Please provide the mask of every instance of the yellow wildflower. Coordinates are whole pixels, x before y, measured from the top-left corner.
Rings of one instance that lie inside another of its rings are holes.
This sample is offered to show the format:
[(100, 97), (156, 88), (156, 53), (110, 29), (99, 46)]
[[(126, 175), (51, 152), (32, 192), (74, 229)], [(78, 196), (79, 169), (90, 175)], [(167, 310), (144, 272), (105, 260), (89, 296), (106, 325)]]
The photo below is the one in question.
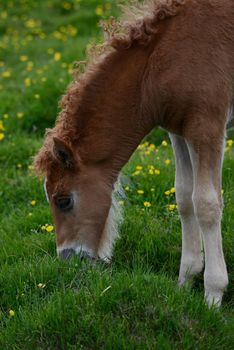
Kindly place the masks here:
[(136, 171), (133, 173), (132, 172), (132, 176), (136, 176), (140, 174), (140, 171), (138, 170)]
[(46, 285), (47, 284), (39, 283), (38, 283), (37, 287), (41, 289), (44, 289)]
[(3, 131), (5, 130), (4, 126), (2, 121), (0, 119), (0, 130)]
[(157, 147), (153, 144), (150, 144), (149, 147), (150, 149), (155, 150), (156, 148)]
[(24, 79), (24, 83), (26, 87), (32, 86), (31, 85), (31, 78), (28, 77)]
[(160, 170), (156, 169), (155, 168), (155, 173), (156, 175), (160, 175)]
[(40, 99), (40, 95), (38, 94), (36, 94), (34, 95), (35, 99)]
[(163, 193), (167, 196), (169, 196), (171, 192), (169, 191), (171, 190), (168, 190)]
[(119, 206), (120, 205), (124, 205), (124, 201), (123, 200), (119, 200), (121, 201), (118, 201)]
[(54, 229), (53, 225), (47, 225), (46, 228), (47, 233), (48, 232), (52, 232)]
[(3, 116), (4, 119), (8, 119), (9, 117), (9, 116), (6, 112)]
[(144, 206), (148, 208), (149, 207), (151, 207), (151, 203), (147, 201), (145, 201), (144, 204)]
[(131, 190), (130, 189), (129, 186), (126, 186), (125, 189), (127, 191)]
[(22, 168), (22, 164), (18, 163), (17, 166), (17, 168), (20, 168), (18, 169)]
[(57, 52), (55, 52), (54, 56), (54, 60), (57, 61), (61, 60), (61, 53)]
[(234, 142), (234, 141), (230, 139), (228, 140), (227, 141), (228, 146), (232, 146)]
[(163, 162), (167, 165), (169, 165), (171, 162), (171, 160), (167, 159)]
[(176, 192), (176, 191), (175, 187), (172, 187), (170, 191), (172, 194)]
[(5, 137), (4, 133), (0, 133), (0, 141), (2, 141)]
[(101, 16), (103, 15), (103, 10), (102, 6), (97, 6), (95, 11), (96, 15)]
[(144, 168), (141, 166), (136, 166), (136, 170), (142, 170)]
[(24, 115), (24, 113), (22, 112), (18, 112), (17, 114), (17, 118), (21, 119)]
[(2, 72), (2, 77), (5, 78), (9, 78), (11, 76), (11, 72), (9, 70), (7, 71)]
[(10, 317), (14, 317), (15, 315), (15, 311), (11, 309), (10, 311), (9, 309), (9, 313)]
[(151, 192), (155, 192), (155, 188), (151, 188)]
[(165, 141), (162, 141), (162, 146), (166, 147), (168, 145), (167, 141), (163, 140)]
[(26, 62), (28, 60), (28, 56), (27, 55), (24, 55), (20, 56), (20, 61), (22, 62)]
[(138, 194), (143, 195), (144, 193), (144, 191), (142, 190), (138, 190), (137, 192)]
[(32, 200), (31, 203), (32, 206), (35, 206), (36, 204), (36, 200)]
[(153, 169), (149, 169), (149, 172), (147, 172), (151, 175), (155, 174), (154, 173), (154, 170)]
[(168, 205), (168, 210), (171, 211), (175, 210), (176, 209), (176, 205), (175, 204), (172, 204)]

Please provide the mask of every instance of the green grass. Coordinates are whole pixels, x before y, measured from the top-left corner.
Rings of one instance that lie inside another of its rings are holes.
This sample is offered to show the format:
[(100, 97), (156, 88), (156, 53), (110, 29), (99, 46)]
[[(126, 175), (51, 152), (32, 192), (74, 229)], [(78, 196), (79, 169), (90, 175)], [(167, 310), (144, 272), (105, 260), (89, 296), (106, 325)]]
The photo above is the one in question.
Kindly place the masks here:
[[(71, 78), (72, 62), (85, 58), (85, 47), (94, 39), (101, 40), (97, 23), (99, 19), (117, 13), (116, 1), (106, 0), (46, 1), (1, 1), (0, 10), (0, 116), (5, 130), (0, 130), (0, 138), (4, 137), (0, 143), (0, 298), (0, 349), (213, 349), (233, 349), (234, 339), (234, 261), (233, 248), (234, 158), (233, 146), (228, 148), (224, 162), (223, 181), (225, 208), (223, 222), (223, 241), (230, 282), (221, 310), (208, 310), (203, 301), (203, 276), (197, 277), (194, 285), (181, 290), (176, 285), (181, 251), (180, 221), (176, 209), (170, 212), (167, 205), (175, 203), (174, 193), (167, 196), (163, 193), (174, 186), (174, 161), (170, 145), (160, 145), (167, 136), (163, 131), (155, 131), (146, 139), (157, 146), (157, 152), (148, 146), (138, 149), (124, 170), (127, 199), (123, 202), (125, 219), (121, 229), (121, 237), (116, 244), (112, 263), (108, 265), (99, 263), (81, 262), (77, 257), (68, 262), (59, 261), (56, 256), (54, 232), (49, 233), (41, 228), (47, 223), (52, 225), (52, 219), (43, 191), (42, 181), (34, 177), (30, 168), (31, 158), (41, 146), (45, 127), (52, 127), (58, 110), (58, 102)], [(161, 171), (158, 175), (148, 174), (150, 165)], [(138, 165), (144, 168), (134, 175)], [(147, 209), (143, 202), (150, 202), (151, 206)], [(14, 310), (14, 316), (10, 316), (10, 310)], [(164, 164), (168, 158), (171, 164)], [(142, 195), (137, 190), (144, 190)], [(35, 199), (36, 205), (30, 204)]]

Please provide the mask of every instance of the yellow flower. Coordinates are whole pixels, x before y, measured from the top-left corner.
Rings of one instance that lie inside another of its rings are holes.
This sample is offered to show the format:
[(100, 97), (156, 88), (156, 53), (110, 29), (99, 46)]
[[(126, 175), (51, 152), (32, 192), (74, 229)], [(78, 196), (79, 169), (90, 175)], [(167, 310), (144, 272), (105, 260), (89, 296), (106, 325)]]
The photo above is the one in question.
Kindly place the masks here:
[(4, 126), (2, 121), (0, 119), (0, 130), (3, 131), (5, 130)]
[(157, 147), (153, 144), (150, 144), (149, 147), (150, 149), (155, 150), (156, 148)]
[(38, 94), (36, 94), (34, 95), (35, 99), (40, 99), (40, 95)]
[(155, 174), (154, 173), (154, 170), (153, 169), (149, 169), (149, 172), (147, 172), (151, 175)]
[(224, 193), (224, 189), (221, 190), (221, 195), (225, 194)]
[(24, 115), (24, 113), (22, 112), (18, 112), (17, 114), (17, 118), (21, 119)]
[(119, 206), (120, 205), (124, 205), (124, 201), (123, 200), (119, 200), (121, 201), (118, 201)]
[(177, 206), (175, 204), (171, 204), (169, 205), (168, 206), (168, 210), (171, 211), (175, 210)]
[(171, 160), (167, 159), (163, 162), (167, 165), (169, 165), (171, 162)]
[(14, 317), (15, 315), (15, 311), (13, 310), (9, 310), (9, 313), (10, 317)]
[(155, 168), (155, 173), (156, 175), (160, 175), (160, 170), (156, 169)]
[(2, 141), (5, 137), (4, 133), (0, 133), (0, 141)]
[(24, 83), (26, 87), (32, 86), (31, 85), (31, 78), (28, 77), (24, 79)]
[(46, 285), (47, 284), (39, 283), (38, 283), (37, 287), (41, 289), (44, 289)]
[(167, 141), (163, 140), (165, 141), (162, 141), (162, 146), (166, 147), (168, 145)]
[(11, 76), (11, 72), (9, 71), (6, 71), (2, 72), (2, 77), (7, 78), (9, 78)]
[(230, 139), (228, 140), (227, 141), (228, 146), (232, 146), (234, 142), (234, 141)]
[(61, 53), (57, 52), (55, 52), (54, 56), (54, 60), (57, 61), (61, 60)]
[(8, 119), (9, 117), (9, 116), (6, 112), (3, 116), (4, 119)]
[(170, 191), (171, 193), (175, 193), (176, 191), (175, 187), (172, 187)]
[(33, 215), (31, 212), (28, 214), (29, 217)]
[(103, 10), (102, 6), (97, 6), (95, 11), (96, 15), (101, 16), (103, 15)]
[(130, 189), (129, 186), (126, 186), (125, 189), (127, 191), (131, 190)]
[(19, 162), (17, 165), (17, 168), (22, 168), (22, 166)]
[(54, 229), (55, 228), (51, 225), (47, 225), (46, 228), (47, 233), (48, 232), (52, 232)]
[(151, 192), (155, 192), (155, 188), (151, 188)]
[(146, 201), (144, 203), (145, 208), (146, 207), (151, 207), (151, 203)]
[(32, 200), (31, 203), (32, 206), (35, 206), (36, 204), (36, 200)]
[(132, 176), (136, 176), (140, 174), (140, 171), (138, 170), (136, 171), (133, 173), (132, 172)]
[(167, 196), (169, 196), (171, 192), (169, 191), (171, 190), (168, 190), (163, 193)]
[(22, 62), (26, 62), (28, 60), (28, 56), (24, 55), (20, 56), (20, 61)]
[(137, 192), (138, 194), (143, 195), (144, 193), (144, 191), (142, 190), (138, 190)]
[(142, 170), (144, 168), (141, 166), (136, 166), (136, 170)]

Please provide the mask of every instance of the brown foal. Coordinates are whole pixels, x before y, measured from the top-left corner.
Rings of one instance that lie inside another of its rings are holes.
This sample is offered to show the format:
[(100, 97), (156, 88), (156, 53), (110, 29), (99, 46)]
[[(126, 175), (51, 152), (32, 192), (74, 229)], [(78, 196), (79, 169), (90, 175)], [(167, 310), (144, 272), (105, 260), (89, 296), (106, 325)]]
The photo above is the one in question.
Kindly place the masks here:
[(116, 217), (114, 198), (114, 188), (121, 170), (143, 138), (155, 127), (160, 126), (169, 131), (176, 159), (176, 195), (182, 226), (182, 254), (179, 279), (181, 285), (203, 269), (203, 244), (205, 255), (205, 270), (204, 275), (205, 295), (208, 305), (219, 305), (228, 283), (227, 271), (222, 248), (221, 225), (222, 208), (221, 185), (221, 174), (226, 126), (232, 124), (233, 114), (234, 56), (234, 0), (151, 0), (127, 8), (120, 23), (113, 19), (102, 25), (107, 38), (103, 45), (93, 49), (84, 73), (76, 74), (62, 101), (62, 110), (53, 129), (47, 131), (44, 145), (35, 158), (36, 169), (46, 176), (45, 187), (55, 220), (58, 252), (64, 259), (73, 254), (86, 254), (94, 258), (110, 259), (114, 241), (117, 236), (117, 227), (120, 217)]

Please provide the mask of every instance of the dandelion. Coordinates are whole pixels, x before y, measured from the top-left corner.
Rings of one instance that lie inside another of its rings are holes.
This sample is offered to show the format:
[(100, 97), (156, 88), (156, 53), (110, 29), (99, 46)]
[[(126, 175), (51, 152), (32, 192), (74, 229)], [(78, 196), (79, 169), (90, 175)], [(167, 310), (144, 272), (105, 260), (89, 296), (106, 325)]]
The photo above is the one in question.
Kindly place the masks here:
[(9, 117), (9, 116), (6, 112), (3, 116), (4, 119), (8, 119)]
[(18, 163), (17, 166), (18, 169), (21, 169), (22, 168), (22, 164)]
[(126, 186), (125, 189), (125, 191), (129, 191), (130, 190), (129, 186)]
[(36, 200), (33, 200), (30, 202), (32, 206), (35, 206), (36, 204)]
[(225, 194), (224, 193), (224, 189), (221, 190), (221, 195)]
[(145, 201), (144, 204), (145, 207), (147, 208), (151, 207), (151, 203), (147, 201)]
[(155, 192), (155, 188), (151, 188), (150, 190), (151, 192)]
[(138, 170), (136, 171), (133, 173), (132, 172), (132, 176), (136, 176), (140, 174), (140, 171)]
[(16, 117), (20, 119), (23, 118), (24, 114), (23, 112), (18, 112), (16, 115), (18, 116)]
[(3, 131), (5, 130), (4, 126), (2, 121), (0, 119), (0, 130)]
[(44, 289), (46, 285), (47, 284), (39, 283), (38, 283), (37, 287), (40, 289)]
[(22, 55), (21, 57), (20, 55), (20, 60), (21, 62), (25, 62), (28, 61), (28, 56), (24, 55)]
[(47, 225), (46, 228), (47, 233), (48, 232), (52, 232), (54, 229), (53, 225)]
[(139, 195), (143, 195), (144, 193), (144, 191), (143, 190), (138, 190), (137, 192)]
[(155, 150), (156, 148), (157, 147), (153, 144), (150, 144), (149, 147), (151, 150)]
[(171, 162), (171, 160), (167, 159), (163, 162), (167, 165), (169, 165)]
[(151, 175), (155, 174), (154, 173), (154, 170), (153, 169), (149, 169), (148, 173)]
[(167, 196), (169, 196), (171, 194), (170, 190), (168, 190), (163, 193)]
[(11, 72), (9, 70), (7, 71), (2, 72), (2, 77), (5, 78), (9, 78), (11, 76)]
[(15, 315), (15, 311), (11, 309), (10, 311), (9, 309), (9, 313), (10, 317), (14, 317)]
[(170, 191), (172, 194), (176, 192), (176, 191), (175, 187), (172, 187)]
[(170, 211), (174, 211), (176, 208), (177, 207), (176, 204), (169, 204), (168, 207), (169, 212)]
[(57, 61), (61, 60), (61, 53), (57, 52), (55, 52), (54, 56), (54, 60)]
[(31, 78), (28, 77), (24, 79), (24, 83), (26, 87), (32, 86), (31, 85)]
[(141, 166), (136, 166), (136, 170), (138, 170), (140, 171), (144, 168)]
[(163, 140), (162, 142), (162, 146), (164, 146), (164, 147), (168, 146), (168, 145), (167, 141)]
[(35, 99), (40, 99), (40, 95), (38, 94), (36, 94), (34, 95)]
[(160, 175), (160, 171), (161, 170), (155, 169), (154, 173), (155, 171), (155, 175)]
[(0, 141), (2, 141), (5, 137), (4, 133), (0, 133)]
[(230, 139), (228, 140), (227, 141), (228, 146), (232, 147), (231, 146), (233, 145), (234, 141)]
[(28, 214), (29, 218), (30, 217), (33, 215), (30, 211)]
[(102, 6), (97, 6), (95, 11), (96, 15), (101, 16), (103, 15), (103, 10)]

